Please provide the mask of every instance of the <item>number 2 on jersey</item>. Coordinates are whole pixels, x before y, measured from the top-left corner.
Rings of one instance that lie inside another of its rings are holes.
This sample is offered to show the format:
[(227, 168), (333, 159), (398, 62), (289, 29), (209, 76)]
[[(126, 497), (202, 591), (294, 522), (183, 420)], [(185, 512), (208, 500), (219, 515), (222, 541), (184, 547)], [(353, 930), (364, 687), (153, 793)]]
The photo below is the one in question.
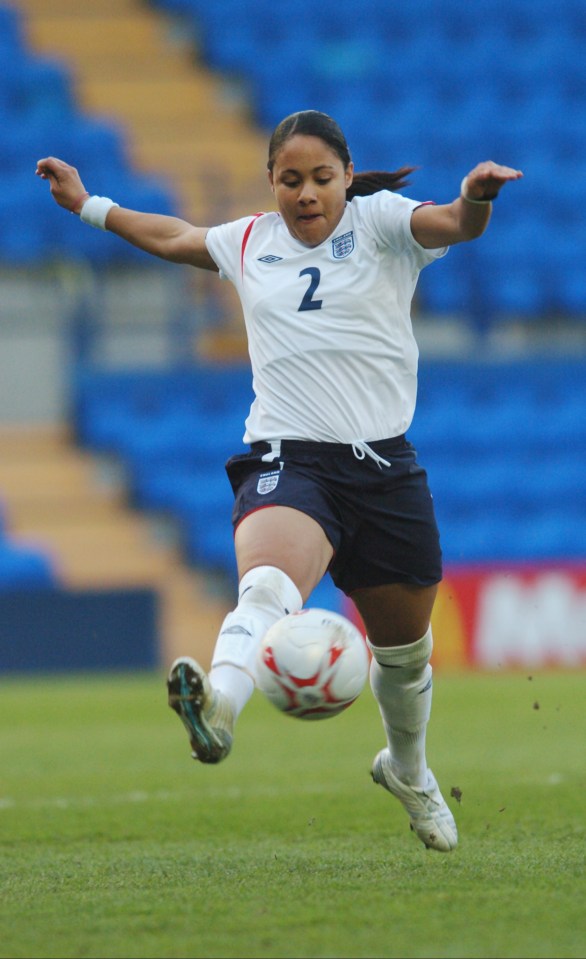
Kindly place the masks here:
[(321, 277), (319, 268), (309, 267), (301, 271), (299, 275), (301, 277), (308, 275), (311, 279), (308, 287), (297, 311), (304, 311), (321, 309), (323, 301), (320, 299), (312, 299), (319, 285)]

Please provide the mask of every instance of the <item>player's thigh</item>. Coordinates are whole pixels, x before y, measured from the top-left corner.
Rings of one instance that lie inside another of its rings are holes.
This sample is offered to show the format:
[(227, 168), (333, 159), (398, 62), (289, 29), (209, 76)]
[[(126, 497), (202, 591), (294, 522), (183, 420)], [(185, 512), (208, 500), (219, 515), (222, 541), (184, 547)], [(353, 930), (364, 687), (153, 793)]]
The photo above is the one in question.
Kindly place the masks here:
[(333, 548), (321, 526), (309, 515), (299, 510), (285, 506), (270, 506), (252, 512), (245, 516), (238, 525), (235, 532), (235, 546), (239, 578), (252, 568), (262, 565), (275, 566), (284, 571), (293, 581), (301, 593), (304, 602), (323, 576), (332, 558)]
[(376, 646), (380, 647), (406, 645), (416, 641), (424, 635), (428, 628), (434, 603), (439, 585), (424, 586), (401, 583), (394, 583), (386, 585), (356, 590), (351, 596), (363, 620), (369, 640)]

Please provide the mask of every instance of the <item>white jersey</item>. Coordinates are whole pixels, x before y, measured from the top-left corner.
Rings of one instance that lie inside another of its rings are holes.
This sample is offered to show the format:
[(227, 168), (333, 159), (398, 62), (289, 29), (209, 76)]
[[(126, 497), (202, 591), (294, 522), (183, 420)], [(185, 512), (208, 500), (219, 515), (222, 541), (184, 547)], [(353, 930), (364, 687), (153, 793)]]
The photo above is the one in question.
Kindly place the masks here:
[(295, 439), (347, 443), (388, 438), (405, 433), (412, 420), (416, 402), (418, 350), (412, 330), (410, 308), (420, 270), (446, 250), (426, 250), (415, 241), (410, 228), (411, 213), (420, 203), (385, 190), (347, 202), (343, 216), (335, 231), (317, 247), (308, 247), (292, 236), (278, 213), (259, 214), (209, 229), (205, 244), (223, 276), (231, 280), (240, 296), (247, 332), (255, 398), (245, 425), (244, 441)]

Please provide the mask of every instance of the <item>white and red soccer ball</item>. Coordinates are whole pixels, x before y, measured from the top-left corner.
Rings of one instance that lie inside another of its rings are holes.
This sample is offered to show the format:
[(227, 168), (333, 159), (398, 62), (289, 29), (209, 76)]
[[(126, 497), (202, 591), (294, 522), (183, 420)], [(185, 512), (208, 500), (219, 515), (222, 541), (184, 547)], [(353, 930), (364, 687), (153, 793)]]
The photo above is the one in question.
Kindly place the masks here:
[(344, 616), (324, 609), (311, 608), (287, 615), (275, 623), (267, 632), (260, 647), (257, 662), (257, 686), (277, 709), (291, 716), (308, 720), (324, 719), (337, 715), (352, 704), (363, 690), (368, 676), (370, 659), (365, 640), (359, 629)]

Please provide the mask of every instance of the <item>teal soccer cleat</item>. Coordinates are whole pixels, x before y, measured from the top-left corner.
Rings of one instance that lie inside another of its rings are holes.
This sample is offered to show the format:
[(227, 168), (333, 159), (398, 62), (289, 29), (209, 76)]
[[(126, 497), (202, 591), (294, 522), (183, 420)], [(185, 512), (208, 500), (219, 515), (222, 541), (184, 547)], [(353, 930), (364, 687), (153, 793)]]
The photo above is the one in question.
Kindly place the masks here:
[(188, 657), (183, 657), (174, 661), (170, 669), (167, 682), (169, 706), (177, 713), (187, 731), (191, 745), (193, 758), (205, 763), (216, 764), (227, 756), (232, 746), (234, 719), (231, 707), (221, 693), (213, 691), (207, 673), (196, 661)]

